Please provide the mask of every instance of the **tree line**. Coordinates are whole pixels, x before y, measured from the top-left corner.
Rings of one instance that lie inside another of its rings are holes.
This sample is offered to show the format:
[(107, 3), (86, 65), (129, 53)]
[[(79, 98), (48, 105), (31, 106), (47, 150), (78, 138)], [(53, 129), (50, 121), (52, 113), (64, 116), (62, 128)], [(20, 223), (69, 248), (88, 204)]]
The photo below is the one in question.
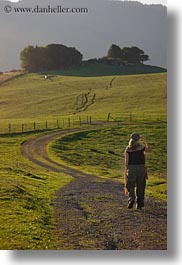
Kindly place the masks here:
[(81, 64), (83, 55), (75, 48), (73, 47), (68, 47), (64, 45), (60, 44), (50, 44), (44, 47), (35, 46), (30, 46), (26, 47), (21, 51), (20, 56), (22, 69), (31, 72), (37, 72), (53, 70), (58, 70), (80, 65)]
[(112, 44), (108, 51), (107, 57), (109, 58), (113, 58), (120, 59), (124, 62), (129, 63), (142, 63), (145, 61), (149, 60), (149, 56), (142, 50), (139, 48), (135, 46), (129, 47), (125, 47), (121, 49), (120, 47), (114, 44)]
[[(71, 67), (75, 67), (81, 65), (83, 57), (80, 51), (73, 47), (68, 47), (64, 45), (60, 44), (50, 44), (44, 47), (35, 46), (28, 46), (23, 49), (20, 54), (22, 69), (31, 72), (38, 72), (54, 70), (58, 70), (67, 69)], [(91, 62), (104, 63), (111, 63), (117, 65), (135, 63), (142, 63), (145, 61), (149, 60), (149, 56), (142, 50), (136, 46), (120, 48), (118, 45), (112, 44), (109, 49), (106, 56), (98, 59), (93, 59), (87, 60)]]

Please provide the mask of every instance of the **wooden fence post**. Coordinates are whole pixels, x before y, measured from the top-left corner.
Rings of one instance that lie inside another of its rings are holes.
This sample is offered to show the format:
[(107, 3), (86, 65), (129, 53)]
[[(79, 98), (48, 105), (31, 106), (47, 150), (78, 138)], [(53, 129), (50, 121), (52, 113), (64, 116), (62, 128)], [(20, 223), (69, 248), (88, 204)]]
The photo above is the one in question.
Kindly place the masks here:
[(10, 135), (11, 133), (11, 124), (9, 124), (8, 129)]
[(79, 115), (79, 124), (81, 127), (82, 124), (81, 117)]
[(70, 118), (68, 118), (68, 127), (72, 126), (71, 125)]
[(108, 123), (110, 121), (110, 117), (111, 113), (108, 113), (107, 120)]
[(132, 113), (130, 113), (130, 121), (132, 121)]

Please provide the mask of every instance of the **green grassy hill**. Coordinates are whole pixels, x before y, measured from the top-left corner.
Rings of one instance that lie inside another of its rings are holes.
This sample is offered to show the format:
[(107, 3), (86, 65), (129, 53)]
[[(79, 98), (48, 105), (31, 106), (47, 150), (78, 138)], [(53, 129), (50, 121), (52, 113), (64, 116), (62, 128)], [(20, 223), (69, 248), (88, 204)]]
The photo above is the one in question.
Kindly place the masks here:
[(51, 79), (45, 79), (43, 74), (28, 74), (13, 79), (5, 83), (0, 86), (0, 104), (1, 122), (6, 120), (15, 122), (17, 119), (24, 122), (35, 119), (38, 120), (66, 115), (85, 114), (89, 115), (94, 114), (104, 115), (110, 112), (112, 114), (125, 112), (142, 113), (166, 113), (166, 73), (143, 74), (131, 75), (117, 75), (90, 77), (71, 76), (71, 70), (66, 73), (70, 75), (65, 77), (62, 72), (51, 74)]
[(68, 70), (56, 71), (55, 71), (51, 73), (60, 75), (69, 76), (90, 77), (102, 76), (123, 75), (143, 74), (152, 73), (161, 73), (166, 72), (166, 69), (160, 67), (142, 64), (132, 64), (124, 66), (116, 66), (106, 65), (98, 63), (91, 63), (85, 62), (79, 67), (73, 68)]

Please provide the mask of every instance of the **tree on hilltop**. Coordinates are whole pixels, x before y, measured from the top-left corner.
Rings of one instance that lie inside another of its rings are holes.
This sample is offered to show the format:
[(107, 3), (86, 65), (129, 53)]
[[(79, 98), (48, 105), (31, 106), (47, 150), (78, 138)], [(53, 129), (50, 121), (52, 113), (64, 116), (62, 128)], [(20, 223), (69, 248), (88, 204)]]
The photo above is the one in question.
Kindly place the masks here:
[(35, 47), (31, 46), (27, 46), (20, 54), (20, 58), (22, 62), (22, 69), (26, 70), (30, 72), (34, 72), (40, 71), (46, 69), (47, 64), (46, 55), (44, 48), (36, 46)]
[(109, 49), (107, 54), (107, 58), (110, 59), (117, 59), (122, 61), (125, 63), (142, 63), (145, 61), (149, 60), (149, 56), (142, 50), (139, 48), (135, 46), (129, 47), (125, 47), (121, 49), (120, 47), (114, 44), (112, 44)]
[(114, 44), (112, 44), (109, 49), (107, 55), (108, 59), (109, 58), (115, 59), (122, 58), (122, 51), (120, 47)]
[(139, 48), (135, 46), (131, 46), (133, 47), (124, 47), (122, 50), (123, 57), (126, 62), (131, 63), (143, 63), (145, 61), (149, 60), (149, 56), (144, 53), (144, 51)]
[(80, 65), (82, 61), (82, 55), (76, 48), (70, 47), (60, 44), (50, 44), (45, 47), (31, 46), (26, 47), (22, 50), (20, 54), (20, 58), (22, 63), (22, 68), (27, 71), (32, 72), (39, 72), (49, 70), (53, 70), (64, 69), (69, 67), (76, 66)]

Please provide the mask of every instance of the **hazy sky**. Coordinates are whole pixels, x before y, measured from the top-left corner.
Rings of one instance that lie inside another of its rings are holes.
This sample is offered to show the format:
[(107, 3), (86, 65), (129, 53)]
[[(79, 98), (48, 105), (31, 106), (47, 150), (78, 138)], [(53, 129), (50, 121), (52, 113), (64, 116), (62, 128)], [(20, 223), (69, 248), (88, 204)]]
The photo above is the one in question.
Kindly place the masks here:
[[(167, 0), (136, 0), (145, 4), (161, 4), (166, 6), (167, 4)], [(9, 0), (9, 1), (13, 2), (17, 2), (20, 0)], [(122, 1), (124, 0), (120, 0)]]
[[(166, 8), (161, 6), (153, 6), (138, 4), (134, 1), (131, 1), (132, 4), (126, 4), (127, 2), (117, 0), (67, 0), (25, 0), (21, 3), (44, 3), (46, 4), (67, 2), (71, 5), (76, 2), (81, 3), (86, 2), (91, 12), (84, 16), (78, 15), (67, 16), (53, 15), (49, 14), (36, 16), (35, 14), (31, 15), (21, 14), (23, 15), (0, 13), (0, 34), (1, 38), (0, 45), (0, 65), (1, 71), (20, 68), (20, 53), (26, 46), (30, 45), (35, 46), (35, 45), (44, 46), (50, 43), (61, 43), (67, 46), (76, 47), (83, 55), (85, 60), (92, 58), (99, 58), (105, 56), (109, 47), (113, 43), (122, 47), (129, 47), (134, 45), (142, 49), (150, 58), (149, 64), (166, 67), (166, 21), (167, 17)], [(3, 0), (0, 0), (1, 6), (3, 11)], [(95, 7), (97, 2), (99, 6)]]

